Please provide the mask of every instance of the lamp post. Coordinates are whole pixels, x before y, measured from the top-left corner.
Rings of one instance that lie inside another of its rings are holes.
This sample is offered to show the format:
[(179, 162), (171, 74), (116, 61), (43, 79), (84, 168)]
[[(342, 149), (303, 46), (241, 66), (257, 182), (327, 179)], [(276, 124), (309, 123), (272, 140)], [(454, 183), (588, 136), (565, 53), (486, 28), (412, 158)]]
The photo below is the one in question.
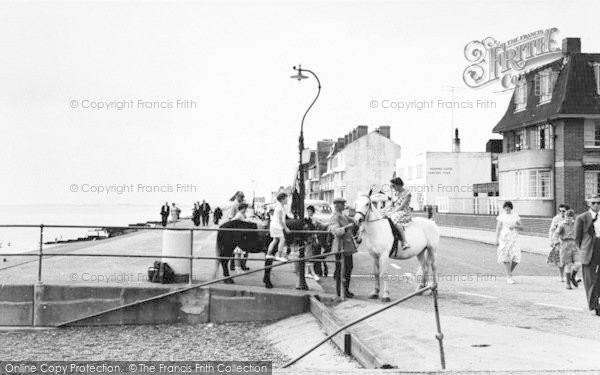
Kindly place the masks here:
[(304, 148), (304, 142), (303, 129), (306, 116), (317, 100), (320, 94), (321, 88), (320, 80), (314, 72), (310, 70), (301, 68), (301, 64), (298, 67), (294, 66), (293, 69), (298, 73), (290, 77), (299, 81), (299, 82), (304, 79), (308, 79), (309, 77), (302, 74), (304, 72), (311, 74), (316, 79), (318, 86), (318, 90), (314, 99), (305, 112), (302, 118), (299, 139), (299, 154), (298, 177), (298, 188), (300, 197), (300, 201), (298, 205), (298, 210), (297, 214), (300, 218), (304, 218), (304, 203), (305, 189), (302, 156)]
[[(316, 79), (318, 86), (317, 94), (314, 99), (305, 112), (302, 118), (299, 139), (299, 159), (297, 180), (298, 187), (299, 201), (297, 205), (297, 210), (296, 214), (300, 220), (304, 218), (305, 183), (304, 176), (304, 169), (302, 157), (304, 146), (304, 142), (303, 129), (306, 116), (317, 100), (320, 94), (321, 88), (321, 84), (319, 79), (313, 71), (301, 68), (301, 64), (292, 68), (298, 73), (290, 77), (299, 81), (310, 78), (308, 76), (301, 74), (304, 72), (311, 74)], [(305, 255), (304, 243), (301, 243), (299, 254), (301, 260), (298, 264), (299, 270), (299, 282), (295, 289), (308, 290), (305, 278), (305, 262), (302, 260)]]

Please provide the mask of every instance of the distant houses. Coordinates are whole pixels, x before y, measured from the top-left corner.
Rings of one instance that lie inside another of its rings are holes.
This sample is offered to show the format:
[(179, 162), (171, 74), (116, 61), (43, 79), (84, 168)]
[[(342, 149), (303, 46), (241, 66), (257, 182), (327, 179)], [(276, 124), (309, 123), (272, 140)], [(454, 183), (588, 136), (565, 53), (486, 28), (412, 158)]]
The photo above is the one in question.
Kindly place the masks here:
[(390, 139), (391, 133), (391, 126), (381, 126), (368, 133), (368, 126), (361, 125), (336, 140), (327, 139), (317, 142), (317, 148), (311, 152), (311, 161), (308, 167), (308, 171), (305, 175), (306, 197), (312, 199), (319, 199), (332, 203), (335, 197), (343, 197), (351, 204), (360, 193), (366, 193), (374, 186), (381, 187), (388, 184), (395, 171), (395, 160), (400, 157), (400, 146)]

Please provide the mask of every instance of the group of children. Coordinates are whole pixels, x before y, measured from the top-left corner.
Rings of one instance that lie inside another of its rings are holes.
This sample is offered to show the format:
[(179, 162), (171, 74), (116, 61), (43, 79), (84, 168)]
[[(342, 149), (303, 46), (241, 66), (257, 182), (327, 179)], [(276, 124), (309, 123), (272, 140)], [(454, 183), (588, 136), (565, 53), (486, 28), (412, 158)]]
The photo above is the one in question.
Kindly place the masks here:
[(561, 281), (566, 281), (566, 289), (571, 289), (578, 286), (580, 281), (576, 277), (577, 273), (581, 268), (580, 251), (577, 246), (575, 240), (575, 212), (566, 205), (562, 203), (559, 207), (559, 213), (553, 220), (549, 232), (549, 236), (551, 243), (551, 250), (548, 259), (548, 263), (558, 265)]

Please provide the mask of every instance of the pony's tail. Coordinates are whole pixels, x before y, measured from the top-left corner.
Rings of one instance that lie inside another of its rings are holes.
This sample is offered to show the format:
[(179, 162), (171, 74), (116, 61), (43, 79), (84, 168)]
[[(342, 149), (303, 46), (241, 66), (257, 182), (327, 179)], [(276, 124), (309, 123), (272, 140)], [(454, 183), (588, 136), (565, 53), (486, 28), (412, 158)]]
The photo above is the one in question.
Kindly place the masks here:
[(427, 247), (437, 249), (439, 244), (440, 238), (440, 233), (439, 229), (437, 225), (434, 221), (430, 220), (427, 220), (427, 225), (424, 226), (424, 231), (426, 235), (427, 241)]
[(435, 266), (435, 261), (440, 240), (440, 234), (439, 229), (434, 221), (428, 220), (428, 224), (424, 228), (426, 236), (428, 240), (427, 251), (427, 261), (428, 265), (433, 271), (436, 267)]

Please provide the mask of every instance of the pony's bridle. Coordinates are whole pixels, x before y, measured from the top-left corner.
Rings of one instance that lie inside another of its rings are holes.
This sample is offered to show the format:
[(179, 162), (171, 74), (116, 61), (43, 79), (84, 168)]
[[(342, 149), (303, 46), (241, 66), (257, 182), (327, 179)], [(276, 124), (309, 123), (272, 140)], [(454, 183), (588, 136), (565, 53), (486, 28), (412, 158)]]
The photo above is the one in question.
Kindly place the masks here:
[(373, 220), (367, 220), (369, 212), (372, 210), (372, 201), (370, 197), (371, 196), (365, 195), (369, 201), (368, 207), (365, 213), (359, 212), (361, 211), (356, 211), (356, 213), (361, 215), (362, 217), (363, 222), (373, 222), (381, 220), (385, 218), (385, 217), (380, 218)]

